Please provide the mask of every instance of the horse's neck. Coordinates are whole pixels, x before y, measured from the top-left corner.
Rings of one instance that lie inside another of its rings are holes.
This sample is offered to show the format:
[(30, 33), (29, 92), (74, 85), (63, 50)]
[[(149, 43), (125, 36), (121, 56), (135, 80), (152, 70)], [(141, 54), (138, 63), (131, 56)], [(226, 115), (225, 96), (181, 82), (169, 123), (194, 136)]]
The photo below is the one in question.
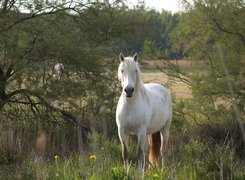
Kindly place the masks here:
[(137, 88), (136, 92), (138, 95), (145, 96), (146, 92), (146, 89), (142, 80), (141, 81), (140, 77), (137, 83)]

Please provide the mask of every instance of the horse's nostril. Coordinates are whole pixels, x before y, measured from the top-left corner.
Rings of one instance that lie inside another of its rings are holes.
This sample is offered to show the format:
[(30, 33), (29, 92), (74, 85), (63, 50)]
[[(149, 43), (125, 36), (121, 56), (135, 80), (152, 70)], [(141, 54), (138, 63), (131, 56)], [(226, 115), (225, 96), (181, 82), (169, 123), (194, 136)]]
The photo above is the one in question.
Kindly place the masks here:
[(127, 93), (132, 93), (134, 90), (134, 88), (132, 87), (127, 87), (123, 90)]

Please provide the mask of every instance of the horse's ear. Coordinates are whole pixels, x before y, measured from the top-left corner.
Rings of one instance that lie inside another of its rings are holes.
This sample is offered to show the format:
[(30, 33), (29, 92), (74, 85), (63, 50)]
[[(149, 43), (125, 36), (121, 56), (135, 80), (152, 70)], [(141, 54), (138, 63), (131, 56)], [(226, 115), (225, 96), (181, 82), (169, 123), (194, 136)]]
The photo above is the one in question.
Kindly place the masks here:
[(122, 63), (124, 60), (124, 56), (121, 52), (119, 55), (119, 59)]
[(133, 57), (133, 58), (136, 62), (138, 59), (138, 54), (136, 52)]

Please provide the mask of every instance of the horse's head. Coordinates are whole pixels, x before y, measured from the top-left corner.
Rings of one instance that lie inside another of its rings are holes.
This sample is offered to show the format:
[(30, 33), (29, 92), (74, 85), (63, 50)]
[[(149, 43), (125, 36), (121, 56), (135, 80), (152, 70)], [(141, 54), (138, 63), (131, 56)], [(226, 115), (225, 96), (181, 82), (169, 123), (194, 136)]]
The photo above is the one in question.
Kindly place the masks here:
[(124, 57), (122, 53), (121, 52), (119, 56), (120, 62), (120, 64), (118, 70), (118, 74), (119, 80), (120, 80), (122, 85), (123, 91), (126, 95), (126, 97), (132, 97), (133, 93), (135, 90), (139, 77), (139, 72), (140, 70), (137, 61), (138, 56), (137, 52), (133, 57)]

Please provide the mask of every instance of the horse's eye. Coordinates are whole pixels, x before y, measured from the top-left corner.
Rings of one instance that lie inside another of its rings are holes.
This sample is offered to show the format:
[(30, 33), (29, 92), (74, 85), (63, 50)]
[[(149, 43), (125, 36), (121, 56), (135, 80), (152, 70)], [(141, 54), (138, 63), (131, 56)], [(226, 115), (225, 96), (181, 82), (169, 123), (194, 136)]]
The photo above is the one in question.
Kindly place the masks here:
[(137, 70), (134, 71), (137, 73)]
[(121, 73), (125, 72), (123, 71), (125, 70), (121, 70)]

